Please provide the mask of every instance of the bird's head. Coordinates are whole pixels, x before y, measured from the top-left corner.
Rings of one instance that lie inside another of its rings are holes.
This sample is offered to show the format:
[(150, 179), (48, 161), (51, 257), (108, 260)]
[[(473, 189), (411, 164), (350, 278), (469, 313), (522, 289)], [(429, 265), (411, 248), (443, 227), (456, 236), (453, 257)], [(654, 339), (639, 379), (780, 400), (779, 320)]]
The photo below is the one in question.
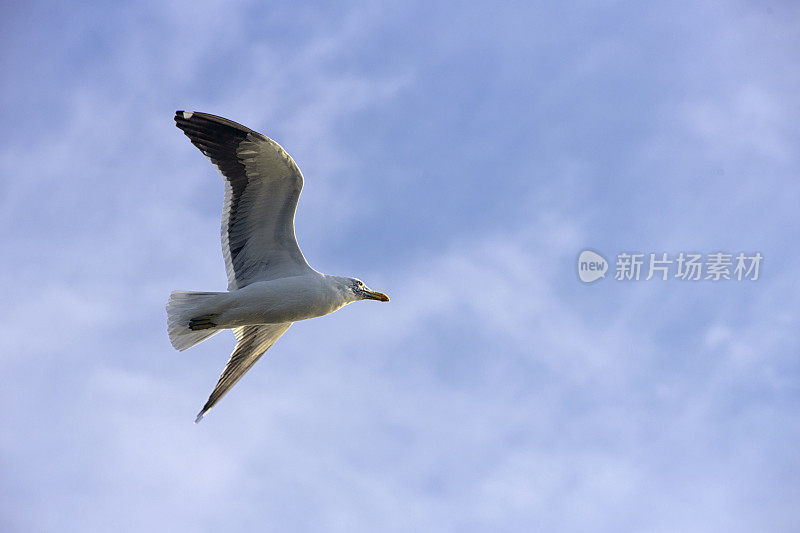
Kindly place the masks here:
[(384, 302), (388, 302), (389, 298), (386, 294), (379, 292), (370, 290), (362, 281), (356, 278), (350, 278), (350, 289), (355, 296), (356, 300), (370, 299)]

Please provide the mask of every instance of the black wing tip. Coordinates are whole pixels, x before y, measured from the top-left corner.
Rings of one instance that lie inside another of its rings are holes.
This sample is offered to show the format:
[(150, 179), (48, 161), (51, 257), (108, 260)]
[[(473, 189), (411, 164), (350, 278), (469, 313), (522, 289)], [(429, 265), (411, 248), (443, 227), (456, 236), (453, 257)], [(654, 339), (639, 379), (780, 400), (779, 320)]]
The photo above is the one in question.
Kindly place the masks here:
[(192, 111), (177, 110), (175, 113), (175, 117), (174, 117), (176, 122), (181, 121), (187, 121), (191, 119), (191, 117), (196, 113)]
[(234, 156), (235, 148), (241, 140), (245, 139), (248, 133), (244, 127), (217, 116), (198, 112), (178, 110), (175, 114), (174, 119), (176, 127), (184, 132), (195, 145), (207, 156), (213, 159), (225, 158), (225, 153), (234, 150), (227, 156)]
[(262, 139), (264, 135), (248, 128), (241, 124), (217, 115), (195, 111), (176, 110), (174, 118), (177, 126), (182, 129), (191, 123), (193, 127), (198, 127), (204, 129), (214, 129), (219, 130), (236, 131), (235, 135), (242, 135), (253, 134)]
[(197, 415), (194, 421), (195, 425), (196, 424), (203, 420), (212, 407), (215, 405), (219, 398), (213, 399), (213, 392), (212, 395), (208, 400), (201, 410)]
[(200, 125), (198, 120), (200, 117), (196, 115), (196, 112), (179, 110), (175, 112), (174, 120), (176, 127), (188, 134), (188, 129), (195, 129)]
[(219, 127), (219, 123), (221, 118), (210, 114), (193, 111), (178, 110), (175, 112), (174, 121), (179, 128), (184, 129), (185, 127), (200, 128), (206, 129), (210, 127)]
[(207, 414), (209, 410), (213, 407), (218, 399), (214, 399), (212, 394), (204, 405), (203, 407), (197, 415), (194, 422), (196, 424), (203, 420)]

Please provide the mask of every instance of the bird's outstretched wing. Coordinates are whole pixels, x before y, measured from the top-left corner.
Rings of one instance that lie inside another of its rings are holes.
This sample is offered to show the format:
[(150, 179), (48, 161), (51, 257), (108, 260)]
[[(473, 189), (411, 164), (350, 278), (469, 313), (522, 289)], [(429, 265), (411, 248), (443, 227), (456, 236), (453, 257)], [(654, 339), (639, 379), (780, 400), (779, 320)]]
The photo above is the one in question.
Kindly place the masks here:
[(195, 420), (195, 423), (199, 422), (204, 416), (236, 383), (255, 363), (288, 329), (292, 323), (258, 325), (255, 325), (233, 328), (238, 342), (225, 367), (215, 388)]
[(177, 111), (175, 117), (176, 124), (202, 153), (207, 156), (225, 178), (225, 195), (222, 219), (221, 238), (230, 290), (239, 289), (253, 282), (297, 275), (307, 272), (310, 268), (297, 244), (294, 228), (294, 218), (298, 200), (303, 184), (302, 174), (293, 160), (277, 143), (263, 135), (232, 121), (206, 113)]

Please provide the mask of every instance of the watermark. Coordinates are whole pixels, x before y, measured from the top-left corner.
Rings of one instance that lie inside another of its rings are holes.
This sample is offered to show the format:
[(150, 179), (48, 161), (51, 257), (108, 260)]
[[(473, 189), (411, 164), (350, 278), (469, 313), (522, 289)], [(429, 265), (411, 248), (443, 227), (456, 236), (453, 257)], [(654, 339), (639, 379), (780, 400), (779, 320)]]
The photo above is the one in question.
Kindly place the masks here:
[[(685, 281), (757, 281), (763, 257), (760, 252), (749, 253), (741, 252), (735, 253), (715, 252), (706, 254), (687, 252), (680, 252), (676, 254), (660, 253), (645, 253), (623, 252), (616, 255), (613, 278), (617, 281), (648, 281), (653, 279), (663, 281), (674, 279)], [(609, 262), (599, 253), (588, 249), (581, 252), (578, 257), (578, 276), (583, 283), (590, 283), (604, 278), (609, 268)]]
[(585, 283), (590, 283), (604, 277), (608, 268), (608, 264), (604, 257), (597, 253), (591, 250), (585, 250), (580, 253), (578, 261), (578, 274), (581, 281)]

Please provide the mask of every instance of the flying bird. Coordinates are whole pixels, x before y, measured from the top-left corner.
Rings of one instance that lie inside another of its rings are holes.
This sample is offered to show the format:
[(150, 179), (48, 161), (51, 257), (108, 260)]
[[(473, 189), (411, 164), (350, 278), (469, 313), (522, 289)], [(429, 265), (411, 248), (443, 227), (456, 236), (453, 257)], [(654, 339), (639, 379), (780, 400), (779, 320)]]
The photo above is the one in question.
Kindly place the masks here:
[(230, 120), (201, 112), (176, 111), (175, 123), (224, 176), (225, 188), (221, 229), (221, 239), (228, 280), (228, 292), (173, 291), (166, 306), (169, 338), (174, 348), (183, 351), (225, 329), (233, 329), (237, 343), (213, 391), (195, 420), (199, 422), (204, 416), (290, 327), (293, 322), (329, 314), (350, 303), (361, 300), (390, 301), (384, 293), (370, 290), (360, 279), (322, 274), (309, 266), (296, 241), (294, 225), (295, 211), (304, 181), (301, 172), (291, 157), (273, 140)]

